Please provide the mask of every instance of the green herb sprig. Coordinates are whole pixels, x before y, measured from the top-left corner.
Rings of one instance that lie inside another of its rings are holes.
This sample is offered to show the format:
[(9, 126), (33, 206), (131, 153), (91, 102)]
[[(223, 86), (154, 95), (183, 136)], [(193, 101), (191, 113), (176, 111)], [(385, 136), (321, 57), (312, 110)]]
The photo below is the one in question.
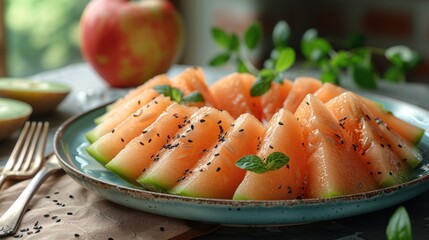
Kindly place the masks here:
[[(240, 39), (235, 33), (229, 34), (217, 27), (212, 28), (212, 35), (216, 43), (222, 48), (222, 52), (216, 55), (211, 59), (209, 64), (212, 66), (221, 66), (232, 60), (235, 60), (237, 67), (237, 71), (242, 73), (244, 72), (256, 75), (257, 79), (251, 89), (251, 96), (260, 96), (270, 89), (272, 82), (283, 83), (284, 76), (284, 72), (292, 66), (296, 57), (295, 50), (289, 46), (290, 36), (290, 29), (288, 25), (285, 21), (279, 21), (273, 29), (272, 37), (274, 45), (274, 49), (271, 51), (270, 58), (264, 62), (264, 69), (260, 70), (255, 67), (244, 55), (244, 51), (251, 51), (256, 49), (262, 40), (262, 29), (260, 23), (256, 22), (250, 25), (246, 30), (244, 34), (244, 39)], [(242, 49), (243, 41), (246, 49)]]
[[(390, 82), (402, 82), (406, 80), (406, 73), (415, 68), (422, 60), (421, 56), (406, 46), (395, 46), (385, 49), (364, 46), (364, 35), (354, 35), (344, 40), (345, 49), (335, 49), (327, 38), (320, 37), (316, 29), (311, 28), (304, 33), (301, 40), (301, 53), (309, 65), (320, 69), (320, 81), (340, 84), (341, 73), (345, 72), (359, 87), (367, 89), (376, 89), (379, 76)], [(246, 29), (243, 40), (234, 33), (229, 34), (219, 28), (212, 28), (212, 36), (216, 43), (222, 48), (222, 52), (213, 57), (210, 62), (210, 66), (221, 66), (230, 61), (235, 61), (238, 72), (247, 72), (253, 74), (258, 78), (251, 90), (251, 96), (260, 96), (269, 90), (272, 82), (283, 83), (285, 71), (292, 67), (296, 59), (295, 50), (289, 46), (291, 31), (289, 25), (284, 21), (280, 21), (275, 26), (272, 33), (274, 48), (271, 52), (270, 57), (264, 61), (264, 68), (259, 71), (245, 56), (245, 52), (254, 51), (262, 40), (262, 29), (258, 21), (252, 24)], [(372, 59), (374, 55), (383, 55), (390, 64), (389, 68), (383, 73), (376, 72)]]
[(198, 90), (191, 93), (186, 96), (185, 97), (183, 93), (180, 89), (167, 85), (158, 85), (154, 87), (154, 88), (157, 92), (164, 95), (165, 96), (170, 97), (170, 99), (179, 103), (191, 103), (204, 102), (204, 98), (203, 97)]
[(287, 157), (284, 153), (278, 152), (273, 152), (267, 157), (266, 161), (264, 161), (259, 157), (255, 155), (247, 155), (243, 157), (236, 162), (236, 166), (240, 168), (260, 174), (264, 173), (268, 171), (272, 171), (277, 170), (282, 167), (289, 163), (289, 157)]

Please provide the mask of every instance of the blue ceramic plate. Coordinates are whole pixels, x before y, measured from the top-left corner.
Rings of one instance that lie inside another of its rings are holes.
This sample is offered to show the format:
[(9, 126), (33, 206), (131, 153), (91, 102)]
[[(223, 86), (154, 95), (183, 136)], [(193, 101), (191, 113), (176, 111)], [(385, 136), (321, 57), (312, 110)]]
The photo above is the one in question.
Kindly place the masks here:
[(55, 136), (55, 151), (64, 170), (79, 184), (109, 200), (128, 207), (143, 211), (176, 218), (224, 224), (245, 225), (278, 225), (295, 224), (335, 219), (366, 213), (388, 207), (402, 202), (417, 196), (429, 188), (429, 113), (415, 106), (395, 100), (383, 97), (370, 95), (370, 97), (384, 104), (386, 108), (401, 118), (427, 130), (419, 146), (423, 150), (424, 158), (423, 163), (416, 168), (410, 181), (399, 185), (375, 191), (325, 199), (284, 200), (278, 201), (241, 201), (195, 198), (158, 193), (142, 190), (137, 187), (126, 182), (105, 168), (86, 153), (85, 148), (88, 144), (85, 138), (84, 134), (95, 126), (93, 120), (105, 112), (105, 107), (100, 107), (71, 118), (60, 127)]

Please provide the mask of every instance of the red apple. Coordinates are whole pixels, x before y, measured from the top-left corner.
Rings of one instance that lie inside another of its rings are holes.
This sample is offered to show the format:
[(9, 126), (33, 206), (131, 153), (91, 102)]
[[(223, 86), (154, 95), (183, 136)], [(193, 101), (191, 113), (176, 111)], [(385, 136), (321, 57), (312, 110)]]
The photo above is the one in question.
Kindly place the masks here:
[(139, 85), (154, 76), (167, 71), (172, 64), (177, 60), (182, 50), (184, 39), (184, 28), (181, 16), (170, 2), (162, 0), (142, 0), (138, 1), (120, 0), (92, 0), (87, 6), (81, 18), (81, 50), (85, 58), (108, 84), (113, 87), (134, 87)]

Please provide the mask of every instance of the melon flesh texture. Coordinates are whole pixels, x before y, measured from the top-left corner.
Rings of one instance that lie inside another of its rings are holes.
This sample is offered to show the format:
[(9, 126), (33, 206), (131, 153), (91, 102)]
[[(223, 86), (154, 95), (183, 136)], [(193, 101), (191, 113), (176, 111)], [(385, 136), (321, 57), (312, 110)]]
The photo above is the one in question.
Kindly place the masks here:
[(87, 147), (87, 152), (98, 161), (104, 165), (108, 163), (112, 159), (133, 139), (142, 133), (142, 131), (155, 121), (158, 117), (167, 107), (173, 103), (170, 98), (163, 95), (160, 95), (154, 99), (131, 115), (118, 125), (112, 128), (109, 132)]
[(122, 178), (132, 183), (137, 183), (136, 180), (141, 174), (153, 161), (154, 157), (158, 152), (161, 149), (167, 145), (176, 134), (179, 129), (183, 127), (184, 124), (187, 120), (197, 109), (193, 107), (189, 107), (177, 103), (173, 103), (149, 126), (138, 136), (129, 142), (106, 166), (110, 170)]
[(288, 110), (293, 113), (294, 113), (302, 101), (306, 96), (308, 94), (309, 94), (313, 93), (319, 89), (322, 85), (321, 81), (317, 79), (309, 77), (299, 77), (294, 80), (294, 82), (293, 86), (288, 95), (284, 103), (284, 108)]
[(111, 104), (107, 107), (109, 111), (115, 109), (120, 108), (129, 101), (139, 95), (143, 93), (145, 90), (154, 88), (155, 86), (162, 85), (171, 85), (171, 83), (167, 75), (165, 74), (162, 74), (155, 76), (136, 88), (135, 88), (131, 90), (123, 97)]
[(182, 127), (168, 147), (161, 149), (155, 157), (151, 166), (147, 168), (136, 181), (147, 189), (162, 191), (166, 191), (176, 185), (180, 180), (185, 172), (193, 168), (200, 158), (202, 158), (208, 150), (215, 145), (222, 135), (223, 132), (227, 131), (234, 119), (226, 111), (222, 111), (209, 107), (203, 107), (192, 115), (187, 125)]
[(262, 122), (267, 123), (272, 117), (272, 116), (282, 108), (283, 108), (283, 104), (289, 93), (292, 88), (293, 84), (290, 80), (284, 79), (283, 83), (271, 82), (271, 88), (266, 93), (262, 95), (260, 100), (262, 109)]
[(251, 154), (255, 154), (265, 129), (261, 123), (252, 115), (247, 113), (242, 115), (234, 121), (233, 125), (228, 131), (223, 133), (225, 136), (219, 140), (213, 148), (211, 148), (207, 154), (199, 160), (195, 167), (185, 173), (178, 184), (168, 191), (169, 193), (195, 197), (226, 199), (231, 199), (237, 187), (243, 179), (246, 171), (236, 166), (235, 162), (245, 155)]
[(298, 108), (295, 115), (303, 125), (304, 131), (304, 142), (307, 155), (308, 177), (307, 175), (305, 190), (305, 198), (321, 198), (345, 195), (373, 190), (378, 188), (377, 184), (370, 174), (369, 170), (364, 163), (360, 161), (354, 153), (351, 139), (341, 128), (323, 103), (315, 96), (308, 94)]
[(253, 114), (259, 121), (262, 117), (262, 112), (260, 98), (262, 97), (252, 97), (250, 93), (251, 88), (256, 79), (253, 75), (245, 73), (233, 73), (224, 77), (216, 82), (210, 86), (212, 92), (215, 97), (218, 104), (218, 109), (227, 110), (234, 118), (238, 118), (241, 114), (245, 113), (249, 113)]
[[(417, 145), (423, 136), (425, 131), (423, 129), (413, 125), (403, 120), (398, 118), (388, 111), (385, 110), (382, 105), (379, 104), (364, 97), (356, 95), (362, 100), (373, 115), (379, 118), (386, 123), (389, 128), (394, 129), (397, 133), (408, 141), (416, 145)], [(331, 99), (347, 91), (346, 89), (340, 87), (330, 83), (324, 83), (322, 87), (313, 94), (323, 102), (327, 102)]]
[[(213, 95), (210, 89), (206, 83), (204, 75), (202, 68), (198, 67), (188, 67), (182, 72), (178, 75), (172, 79), (172, 86), (177, 88), (181, 90), (185, 96), (197, 91), (201, 94), (204, 99), (205, 105), (217, 108), (218, 106), (216, 100)], [(199, 103), (194, 104), (195, 106), (202, 107), (204, 103), (198, 104)]]
[(86, 133), (86, 137), (91, 144), (96, 141), (103, 136), (109, 132), (119, 124), (133, 114), (139, 109), (144, 106), (158, 96), (159, 96), (159, 93), (152, 89), (146, 90), (140, 95), (128, 102), (117, 111), (112, 112), (108, 112), (109, 116), (93, 129)]
[(303, 133), (300, 124), (294, 116), (287, 110), (282, 109), (277, 112), (268, 124), (264, 137), (257, 155), (263, 159), (273, 152), (281, 152), (289, 157), (289, 163), (277, 170), (273, 171), (269, 171), (261, 174), (249, 171), (247, 171), (245, 176), (234, 194), (233, 199), (238, 200), (270, 200), (293, 199), (302, 198), (303, 194), (303, 188), (305, 172), (306, 171), (304, 150), (302, 146), (303, 138)]
[(392, 149), (403, 161), (407, 163), (409, 167), (414, 168), (420, 164), (423, 159), (422, 153), (420, 152), (418, 147), (412, 143), (408, 141), (391, 129), (381, 120), (376, 118), (376, 122), (380, 128), (383, 136), (388, 143), (388, 147)]
[(380, 187), (386, 187), (395, 185), (403, 182), (408, 179), (409, 171), (409, 167), (389, 146), (395, 144), (388, 141), (384, 136), (377, 123), (376, 119), (368, 109), (361, 102), (360, 98), (350, 92), (346, 92), (326, 102), (326, 105), (337, 121), (338, 125), (342, 127), (352, 139), (352, 143), (356, 150), (355, 153), (370, 171), (371, 176), (376, 180)]

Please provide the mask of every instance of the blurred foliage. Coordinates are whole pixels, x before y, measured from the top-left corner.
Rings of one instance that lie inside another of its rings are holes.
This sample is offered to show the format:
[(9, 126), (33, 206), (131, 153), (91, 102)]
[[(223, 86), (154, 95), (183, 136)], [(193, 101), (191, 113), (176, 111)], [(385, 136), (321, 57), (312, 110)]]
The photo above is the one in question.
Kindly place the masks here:
[(5, 3), (5, 18), (7, 41), (7, 57), (8, 75), (16, 77), (30, 75), (45, 70), (57, 68), (75, 62), (79, 62), (83, 60), (79, 49), (79, 23), (82, 12), (89, 0), (7, 0)]

